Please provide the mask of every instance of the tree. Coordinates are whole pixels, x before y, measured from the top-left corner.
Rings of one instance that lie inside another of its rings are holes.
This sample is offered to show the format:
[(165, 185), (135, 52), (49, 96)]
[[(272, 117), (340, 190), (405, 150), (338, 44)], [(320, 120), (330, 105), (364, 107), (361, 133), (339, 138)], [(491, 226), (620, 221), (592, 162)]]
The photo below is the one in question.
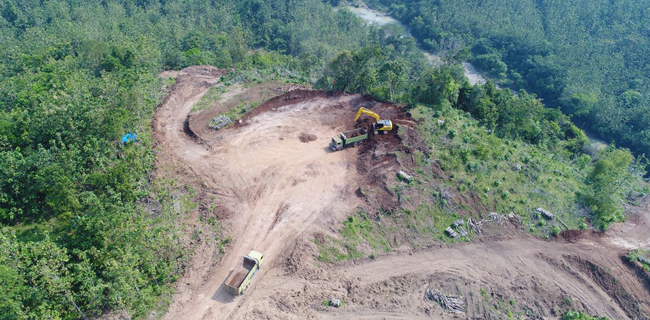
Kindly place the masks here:
[(336, 90), (358, 92), (361, 90), (365, 92), (371, 84), (367, 81), (375, 81), (376, 77), (376, 71), (368, 67), (370, 61), (379, 55), (380, 51), (377, 46), (369, 46), (355, 51), (344, 50), (335, 57), (328, 65), (328, 74), (332, 79), (332, 88)]
[(25, 289), (22, 279), (18, 271), (5, 265), (0, 264), (0, 291), (4, 293), (0, 297), (0, 318), (8, 320), (16, 320), (24, 318), (24, 312), (22, 311), (21, 294), (23, 294)]
[(439, 69), (432, 69), (430, 68), (424, 71), (415, 89), (414, 96), (420, 102), (428, 104), (438, 104), (445, 101), (455, 105), (458, 99), (460, 84), (456, 82), (449, 68), (444, 67)]
[(388, 85), (389, 91), (389, 97), (390, 101), (395, 101), (395, 91), (401, 91), (404, 84), (407, 80), (408, 75), (406, 68), (406, 63), (401, 59), (396, 59), (385, 62), (379, 71), (381, 76), (382, 81)]
[(592, 170), (587, 177), (587, 182), (590, 188), (585, 198), (585, 203), (591, 210), (594, 215), (594, 225), (603, 230), (611, 223), (623, 220), (624, 208), (622, 204), (623, 195), (627, 193), (629, 186), (630, 166), (634, 158), (629, 151), (618, 149), (610, 149), (602, 155), (600, 159), (596, 162)]

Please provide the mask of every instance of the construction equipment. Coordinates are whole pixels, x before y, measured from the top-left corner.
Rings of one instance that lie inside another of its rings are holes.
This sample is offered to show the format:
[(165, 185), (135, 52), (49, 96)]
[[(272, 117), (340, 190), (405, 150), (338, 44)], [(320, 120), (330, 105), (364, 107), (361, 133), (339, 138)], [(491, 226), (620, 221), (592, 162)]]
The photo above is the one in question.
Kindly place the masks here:
[(362, 114), (366, 114), (374, 118), (375, 118), (376, 122), (373, 127), (374, 131), (381, 131), (379, 132), (391, 131), (393, 127), (392, 122), (389, 120), (382, 120), (378, 114), (363, 107), (360, 107), (355, 117), (354, 121), (356, 122)]
[(230, 278), (225, 282), (225, 286), (231, 294), (236, 295), (234, 296), (242, 295), (246, 289), (252, 277), (259, 269), (263, 262), (263, 254), (252, 249), (249, 254), (244, 257), (243, 264), (238, 269), (233, 271)]
[(364, 128), (361, 128), (353, 130), (342, 132), (338, 136), (333, 136), (330, 145), (331, 151), (339, 151), (344, 149), (345, 147), (353, 145), (353, 146), (357, 146), (364, 140), (368, 139), (368, 131)]

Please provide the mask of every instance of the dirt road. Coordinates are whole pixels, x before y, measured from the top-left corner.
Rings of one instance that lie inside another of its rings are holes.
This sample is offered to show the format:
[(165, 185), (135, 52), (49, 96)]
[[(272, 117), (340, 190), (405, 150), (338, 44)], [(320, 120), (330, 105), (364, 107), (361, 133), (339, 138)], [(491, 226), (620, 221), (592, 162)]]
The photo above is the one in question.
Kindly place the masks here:
[[(354, 113), (348, 105), (353, 96), (314, 97), (301, 99), (299, 93), (292, 99), (264, 110), (256, 110), (241, 124), (217, 134), (213, 141), (198, 141), (187, 134), (185, 120), (193, 105), (219, 78), (220, 72), (213, 68), (194, 67), (164, 75), (176, 77), (177, 83), (156, 113), (154, 130), (161, 154), (188, 169), (200, 182), (199, 188), (206, 188), (218, 196), (214, 201), (234, 212), (227, 222), (227, 231), (234, 239), (220, 265), (185, 277), (199, 277), (201, 281), (181, 280), (165, 319), (446, 319), (458, 317), (472, 319), (498, 318), (508, 312), (522, 312), (521, 316), (534, 319), (558, 318), (562, 309), (581, 309), (593, 314), (618, 319), (644, 318), (643, 313), (650, 313), (650, 291), (620, 257), (626, 250), (650, 245), (648, 206), (639, 209), (627, 223), (615, 226), (604, 236), (587, 233), (564, 240), (546, 241), (519, 234), (500, 239), (483, 239), (470, 243), (438, 246), (418, 251), (405, 248), (378, 258), (335, 265), (322, 264), (313, 258), (318, 254), (313, 241), (313, 229), (337, 224), (359, 204), (354, 192), (359, 175), (356, 167), (357, 151), (353, 149), (331, 153), (326, 147), (330, 139)], [(224, 291), (223, 282), (251, 248), (265, 253), (265, 263), (246, 295), (234, 299)], [(445, 312), (439, 305), (424, 298), (424, 290), (429, 287), (462, 296), (468, 311), (461, 315)], [(323, 306), (320, 302), (331, 298), (341, 298), (347, 303), (338, 309)], [(300, 139), (301, 134), (316, 136), (315, 141)]]
[[(327, 148), (330, 138), (337, 130), (338, 117), (349, 113), (341, 104), (349, 96), (336, 99), (316, 99), (268, 111), (248, 121), (247, 125), (224, 131), (209, 148), (193, 140), (184, 130), (184, 122), (192, 107), (220, 77), (216, 69), (201, 73), (194, 69), (187, 69), (179, 73), (165, 76), (177, 76), (177, 83), (165, 101), (157, 110), (153, 130), (162, 149), (202, 179), (203, 184), (220, 196), (215, 201), (235, 213), (228, 223), (233, 242), (221, 264), (201, 287), (177, 294), (166, 319), (226, 319), (246, 297), (235, 299), (224, 290), (223, 282), (252, 248), (265, 253), (265, 264), (270, 266), (314, 220), (320, 217), (348, 212), (355, 203), (338, 201), (353, 193), (348, 184), (355, 181), (354, 150), (332, 153)], [(299, 142), (300, 133), (314, 135), (317, 140), (306, 143)], [(253, 284), (264, 278), (267, 268), (262, 268)]]
[[(433, 288), (464, 297), (468, 312), (459, 318), (473, 319), (500, 319), (498, 313), (505, 314), (510, 310), (526, 310), (520, 314), (532, 319), (560, 318), (562, 309), (579, 309), (595, 315), (606, 316), (612, 319), (634, 319), (630, 314), (646, 319), (641, 314), (650, 312), (650, 298), (647, 287), (621, 259), (620, 248), (610, 243), (609, 237), (579, 239), (574, 243), (543, 241), (530, 237), (460, 244), (417, 251), (406, 250), (369, 260), (331, 267), (318, 268), (309, 262), (307, 244), (298, 245), (287, 260), (285, 268), (277, 268), (269, 273), (234, 318), (239, 319), (253, 318), (282, 319), (445, 319), (458, 318), (458, 314), (443, 311), (438, 305), (424, 298), (425, 288)], [(343, 299), (347, 303), (341, 310), (319, 306), (320, 301), (332, 298)], [(587, 260), (598, 266), (593, 270), (583, 268)]]

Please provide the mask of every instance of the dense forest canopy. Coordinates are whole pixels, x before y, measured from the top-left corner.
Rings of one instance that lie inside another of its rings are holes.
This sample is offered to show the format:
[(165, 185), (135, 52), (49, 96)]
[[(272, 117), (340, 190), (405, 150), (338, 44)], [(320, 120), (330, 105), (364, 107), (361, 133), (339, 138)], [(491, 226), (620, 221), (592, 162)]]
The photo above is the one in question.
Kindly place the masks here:
[[(293, 80), (325, 89), (370, 94), (379, 100), (398, 102), (405, 105), (450, 106), (476, 118), (487, 131), (500, 139), (523, 141), (568, 163), (594, 164), (582, 197), (592, 213), (594, 225), (602, 228), (622, 218), (620, 201), (628, 188), (612, 189), (611, 181), (627, 181), (633, 159), (627, 150), (609, 149), (599, 154), (586, 154), (587, 137), (561, 111), (545, 108), (535, 95), (498, 89), (493, 85), (471, 87), (457, 64), (434, 69), (418, 50), (416, 41), (398, 26), (369, 27), (348, 10), (331, 8), (337, 1), (303, 0), (87, 0), (7, 0), (0, 3), (0, 287), (0, 319), (72, 319), (93, 317), (115, 308), (135, 317), (143, 316), (183, 271), (186, 251), (180, 246), (179, 212), (170, 209), (177, 200), (168, 185), (152, 177), (154, 158), (151, 122), (154, 109), (164, 96), (164, 80), (157, 76), (163, 70), (205, 64), (233, 70), (257, 69), (271, 72), (288, 71)], [(538, 91), (541, 96), (588, 121), (610, 121), (619, 115), (634, 126), (599, 125), (625, 143), (626, 136), (647, 135), (647, 102), (645, 74), (637, 70), (633, 77), (611, 65), (625, 55), (627, 70), (642, 64), (649, 56), (627, 48), (608, 60), (595, 49), (582, 48), (601, 64), (563, 55), (573, 51), (554, 43), (545, 30), (561, 27), (523, 14), (537, 15), (539, 7), (517, 2), (517, 18), (508, 24), (496, 23), (503, 32), (487, 32), (486, 21), (460, 22), (441, 14), (452, 2), (428, 2), (383, 1), (395, 15), (411, 24), (413, 31), (431, 49), (454, 49), (455, 44), (472, 45), (473, 57), (485, 67), (496, 59), (495, 70), (520, 80), (516, 85)], [(138, 144), (120, 144), (121, 134), (138, 132)], [(607, 69), (592, 77), (581, 73), (601, 65)], [(504, 16), (511, 10), (494, 4), (491, 9)], [(647, 41), (647, 35), (628, 38), (631, 43)], [(583, 24), (585, 19), (561, 15), (564, 19)], [(568, 43), (592, 38), (580, 38), (567, 33)], [(526, 23), (530, 27), (511, 32), (517, 23)], [(602, 40), (600, 51), (613, 44)], [(593, 30), (604, 28), (598, 18)], [(629, 28), (627, 24), (616, 25), (616, 30)], [(627, 81), (614, 85), (613, 78)], [(159, 210), (146, 207), (156, 202)], [(637, 32), (648, 26), (639, 23)], [(441, 26), (456, 28), (451, 32)]]
[[(369, 31), (348, 11), (335, 12), (321, 1), (210, 1), (61, 1), (8, 1), (0, 2), (0, 223), (0, 319), (69, 319), (95, 316), (111, 309), (125, 310), (132, 315), (141, 315), (182, 271), (183, 255), (175, 239), (179, 237), (174, 215), (154, 215), (141, 204), (145, 199), (169, 206), (171, 196), (150, 180), (153, 159), (150, 123), (154, 108), (162, 99), (160, 71), (199, 64), (209, 64), (226, 68), (304, 68), (307, 73), (339, 50), (357, 47), (367, 40)], [(128, 132), (138, 132), (138, 144), (120, 145), (120, 136)], [(250, 49), (260, 47), (295, 56), (251, 53)]]
[(497, 78), (509, 78), (508, 84), (515, 88), (524, 88), (539, 95), (548, 107), (558, 107), (568, 114), (572, 114), (576, 123), (606, 141), (630, 148), (638, 154), (650, 154), (650, 10), (650, 3), (640, 0), (574, 0), (570, 1), (494, 0), (433, 1), (425, 0), (368, 0), (368, 4), (381, 6), (391, 14), (411, 27), (413, 35), (420, 40), (427, 49), (434, 51), (457, 50), (462, 47), (470, 47), (473, 62)]

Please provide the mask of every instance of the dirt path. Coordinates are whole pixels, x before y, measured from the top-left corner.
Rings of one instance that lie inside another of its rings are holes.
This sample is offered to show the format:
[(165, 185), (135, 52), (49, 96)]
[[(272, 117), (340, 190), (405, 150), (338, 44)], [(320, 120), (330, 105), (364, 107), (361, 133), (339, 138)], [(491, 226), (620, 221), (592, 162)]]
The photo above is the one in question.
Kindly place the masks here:
[[(209, 148), (196, 142), (184, 132), (184, 122), (192, 107), (219, 78), (219, 72), (208, 68), (206, 72), (190, 68), (176, 74), (177, 81), (166, 100), (157, 110), (154, 125), (154, 131), (161, 149), (201, 178), (204, 185), (218, 195), (217, 203), (235, 213), (228, 223), (228, 232), (233, 236), (233, 242), (220, 266), (207, 275), (207, 281), (199, 288), (193, 288), (177, 293), (166, 319), (227, 319), (231, 313), (247, 296), (235, 299), (223, 289), (223, 282), (252, 248), (265, 253), (265, 266), (271, 266), (282, 252), (318, 217), (350, 211), (351, 203), (338, 201), (354, 191), (347, 186), (355, 179), (356, 172), (352, 161), (354, 150), (332, 153), (326, 148), (330, 138), (337, 130), (338, 118), (350, 112), (341, 105), (347, 97), (336, 99), (315, 99), (271, 110), (254, 117), (244, 126), (224, 131)], [(317, 140), (302, 144), (298, 137), (303, 132), (315, 135)], [(262, 268), (252, 285), (264, 279), (267, 268)]]
[[(262, 111), (255, 109), (242, 125), (219, 132), (212, 141), (198, 142), (187, 133), (184, 123), (193, 106), (211, 86), (218, 82), (220, 71), (210, 67), (194, 67), (164, 75), (176, 77), (177, 83), (156, 113), (154, 131), (162, 157), (187, 168), (204, 188), (217, 195), (216, 204), (233, 212), (227, 222), (227, 233), (232, 235), (233, 241), (220, 265), (187, 275), (201, 280), (181, 281), (165, 319), (449, 319), (460, 317), (444, 311), (436, 304), (423, 298), (425, 288), (431, 287), (463, 296), (469, 310), (459, 318), (486, 319), (509, 308), (507, 300), (516, 301), (518, 308), (531, 314), (528, 318), (559, 318), (559, 308), (581, 308), (592, 314), (618, 319), (631, 319), (630, 313), (650, 313), (650, 292), (620, 257), (626, 250), (650, 246), (650, 205), (637, 209), (626, 223), (613, 226), (605, 236), (584, 233), (565, 241), (545, 241), (527, 236), (516, 235), (504, 240), (479, 239), (475, 242), (430, 248), (416, 252), (406, 248), (371, 260), (351, 262), (335, 266), (322, 264), (313, 258), (317, 255), (311, 231), (337, 223), (358, 204), (354, 192), (358, 176), (356, 165), (357, 151), (353, 149), (332, 153), (327, 150), (329, 139), (355, 114), (348, 105), (353, 96), (315, 97), (288, 101)], [(223, 282), (251, 248), (265, 253), (265, 265), (256, 275), (246, 295), (234, 298), (224, 290)], [(321, 301), (333, 298), (343, 298), (346, 304), (339, 309), (323, 307)], [(316, 136), (316, 141), (301, 142), (299, 136), (303, 133)], [(211, 264), (208, 256), (200, 264)]]
[[(427, 251), (406, 256), (394, 256), (375, 262), (344, 269), (343, 273), (364, 283), (376, 281), (407, 274), (430, 274), (433, 269), (437, 273), (456, 275), (460, 278), (489, 286), (497, 283), (515, 285), (518, 278), (534, 279), (548, 287), (562, 289), (575, 299), (590, 307), (592, 314), (604, 315), (614, 319), (626, 319), (626, 313), (617, 304), (601, 304), (611, 299), (607, 293), (588, 277), (565, 270), (561, 266), (570, 264), (568, 258), (572, 255), (588, 257), (608, 266), (621, 265), (618, 257), (596, 247), (540, 241), (535, 239), (528, 239), (521, 241), (504, 241), (481, 244), (461, 245), (433, 251)], [(380, 278), (370, 275), (382, 275)], [(632, 279), (632, 284), (638, 282)]]
[[(625, 264), (620, 256), (621, 248), (610, 244), (609, 237), (581, 239), (574, 243), (555, 241), (543, 241), (530, 237), (517, 239), (459, 244), (415, 252), (409, 250), (380, 257), (374, 260), (359, 261), (333, 267), (316, 267), (304, 253), (305, 248), (296, 248), (286, 265), (299, 264), (286, 268), (277, 268), (271, 271), (234, 318), (243, 319), (264, 315), (270, 319), (453, 319), (460, 316), (443, 311), (438, 305), (423, 298), (425, 289), (430, 287), (463, 297), (469, 311), (459, 318), (482, 319), (494, 317), (503, 305), (497, 305), (500, 300), (508, 307), (508, 301), (515, 301), (518, 307), (529, 312), (529, 319), (560, 318), (562, 309), (583, 309), (592, 314), (617, 319), (633, 319), (629, 313), (650, 312), (650, 296), (643, 284)], [(318, 302), (331, 298), (343, 299), (347, 304), (339, 309), (321, 307)], [(584, 269), (585, 260), (597, 265), (598, 271)], [(569, 298), (572, 305), (566, 305)]]

